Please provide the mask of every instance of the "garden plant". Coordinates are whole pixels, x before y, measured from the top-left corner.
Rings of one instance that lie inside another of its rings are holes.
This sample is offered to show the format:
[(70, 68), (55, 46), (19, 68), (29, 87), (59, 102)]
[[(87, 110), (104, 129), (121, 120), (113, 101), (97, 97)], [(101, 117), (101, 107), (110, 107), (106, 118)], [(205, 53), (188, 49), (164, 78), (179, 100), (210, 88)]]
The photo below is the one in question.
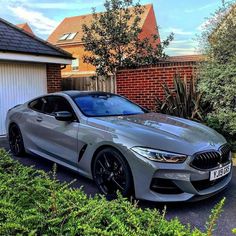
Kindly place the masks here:
[(153, 235), (158, 236), (210, 236), (214, 231), (217, 220), (222, 210), (225, 198), (213, 209), (206, 226), (205, 232), (201, 232), (198, 228), (193, 228), (189, 225), (184, 225), (176, 218), (169, 221), (165, 219), (165, 211), (161, 213), (155, 209), (142, 209), (138, 207), (138, 202), (125, 199), (120, 196), (116, 200), (108, 201), (103, 197), (98, 195), (93, 198), (89, 197), (80, 189), (74, 189), (67, 183), (60, 183), (56, 178), (56, 170), (55, 165), (52, 172), (48, 173), (29, 167), (24, 166), (12, 159), (10, 155), (5, 151), (0, 149), (0, 235), (71, 235), (99, 235), (103, 236), (108, 235), (125, 235), (130, 236), (134, 235), (147, 236)]

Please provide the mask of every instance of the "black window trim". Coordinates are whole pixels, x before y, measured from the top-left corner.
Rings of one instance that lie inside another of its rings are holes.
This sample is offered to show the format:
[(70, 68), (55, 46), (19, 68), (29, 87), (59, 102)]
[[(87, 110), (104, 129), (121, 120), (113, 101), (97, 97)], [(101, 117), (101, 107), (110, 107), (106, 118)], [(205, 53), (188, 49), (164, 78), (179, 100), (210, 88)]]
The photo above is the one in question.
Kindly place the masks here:
[(74, 122), (79, 122), (79, 119), (74, 110), (74, 109), (68, 100), (64, 97), (60, 95), (56, 94), (54, 95), (50, 94), (48, 95), (39, 97), (35, 99), (30, 101), (28, 104), (28, 108), (39, 113), (41, 113), (55, 118), (55, 115), (54, 115), (50, 113), (44, 112), (44, 105), (42, 106), (42, 110), (38, 110), (34, 109), (31, 107), (30, 106), (31, 103), (40, 99), (44, 99), (45, 97), (45, 99), (49, 97), (59, 97), (66, 100), (66, 101), (70, 106), (72, 110), (72, 113), (75, 118)]

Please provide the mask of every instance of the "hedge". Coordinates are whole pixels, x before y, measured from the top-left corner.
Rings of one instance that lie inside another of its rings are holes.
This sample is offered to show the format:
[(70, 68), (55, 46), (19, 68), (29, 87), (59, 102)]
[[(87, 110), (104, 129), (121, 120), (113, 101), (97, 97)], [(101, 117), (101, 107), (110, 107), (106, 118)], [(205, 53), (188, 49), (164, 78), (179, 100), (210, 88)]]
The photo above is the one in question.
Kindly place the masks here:
[(0, 235), (71, 235), (100, 235), (104, 236), (113, 235), (142, 236), (146, 235), (167, 236), (187, 236), (192, 235), (196, 236), (211, 235), (214, 225), (222, 206), (223, 201), (214, 210), (206, 229), (205, 233), (195, 228), (191, 229), (190, 225), (184, 225), (176, 218), (169, 221), (165, 219), (165, 212), (161, 213), (157, 210), (146, 209), (142, 209), (138, 207), (136, 202), (131, 202), (119, 196), (117, 200), (108, 201), (103, 197), (98, 195), (93, 198), (89, 197), (80, 189), (74, 189), (70, 187), (68, 183), (61, 183), (56, 180), (55, 170), (50, 173), (45, 173), (44, 171), (36, 170), (32, 167), (26, 167), (11, 158), (9, 154), (0, 149)]

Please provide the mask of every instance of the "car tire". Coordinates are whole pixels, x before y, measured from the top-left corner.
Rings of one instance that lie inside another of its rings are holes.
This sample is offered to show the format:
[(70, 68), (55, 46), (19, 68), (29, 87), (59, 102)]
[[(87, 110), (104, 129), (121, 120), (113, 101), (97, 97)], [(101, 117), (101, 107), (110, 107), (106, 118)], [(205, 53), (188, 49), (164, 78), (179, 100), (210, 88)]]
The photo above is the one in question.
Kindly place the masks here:
[(24, 145), (22, 134), (18, 125), (14, 124), (12, 124), (9, 129), (9, 143), (10, 149), (13, 155), (16, 156), (21, 157), (25, 154), (25, 150)]
[(123, 197), (129, 197), (133, 192), (133, 180), (130, 168), (127, 162), (123, 156), (116, 149), (110, 148), (105, 148), (97, 153), (94, 160), (92, 170), (93, 174), (93, 178), (100, 192), (105, 195), (109, 199), (113, 199), (117, 197), (117, 192), (119, 191)]

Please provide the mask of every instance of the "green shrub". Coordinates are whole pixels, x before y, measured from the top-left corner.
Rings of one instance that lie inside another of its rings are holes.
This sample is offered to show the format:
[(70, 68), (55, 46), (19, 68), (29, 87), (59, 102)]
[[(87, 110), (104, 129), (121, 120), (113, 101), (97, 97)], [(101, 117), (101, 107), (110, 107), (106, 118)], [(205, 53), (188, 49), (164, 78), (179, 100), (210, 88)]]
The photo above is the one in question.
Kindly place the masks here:
[(189, 79), (188, 80), (185, 76), (183, 80), (179, 75), (176, 74), (173, 79), (174, 88), (173, 89), (168, 86), (165, 81), (162, 86), (165, 92), (165, 96), (163, 101), (157, 98), (157, 111), (166, 114), (189, 119), (203, 121), (202, 113), (203, 115), (203, 110), (201, 106), (201, 100), (202, 94), (196, 91), (196, 84), (193, 78)]
[[(182, 225), (177, 218), (167, 221), (165, 218), (165, 212), (161, 214), (156, 210), (147, 209), (143, 210), (137, 207), (137, 204), (133, 204), (120, 196), (117, 200), (109, 201), (99, 195), (92, 198), (87, 197), (82, 190), (78, 189), (69, 188), (67, 184), (62, 184), (57, 181), (55, 177), (55, 171), (48, 174), (42, 171), (35, 170), (31, 167), (26, 167), (13, 160), (5, 151), (0, 150), (0, 235), (85, 235), (99, 235), (103, 236), (110, 235), (126, 235), (128, 236), (135, 235), (178, 236), (187, 236), (192, 235), (197, 236), (208, 235), (196, 229), (191, 230), (189, 226)], [(215, 221), (222, 206), (222, 203), (213, 214), (207, 226), (207, 234), (211, 235)]]
[(207, 236), (211, 236), (216, 226), (216, 223), (219, 217), (222, 212), (223, 207), (225, 202), (225, 198), (224, 198), (212, 209), (211, 214), (207, 223), (206, 222), (206, 226)]
[(198, 89), (203, 95), (203, 100), (211, 105), (211, 110), (207, 116), (206, 119), (207, 124), (221, 133), (235, 146), (234, 148), (236, 151), (236, 98), (235, 94), (236, 88), (236, 56), (235, 52), (236, 48), (236, 43), (235, 39), (236, 35), (236, 23), (235, 19), (236, 13), (236, 9), (232, 2), (227, 3), (225, 2), (224, 6), (212, 15), (208, 22), (202, 35), (200, 44), (206, 59), (205, 62), (200, 64), (198, 70)]

